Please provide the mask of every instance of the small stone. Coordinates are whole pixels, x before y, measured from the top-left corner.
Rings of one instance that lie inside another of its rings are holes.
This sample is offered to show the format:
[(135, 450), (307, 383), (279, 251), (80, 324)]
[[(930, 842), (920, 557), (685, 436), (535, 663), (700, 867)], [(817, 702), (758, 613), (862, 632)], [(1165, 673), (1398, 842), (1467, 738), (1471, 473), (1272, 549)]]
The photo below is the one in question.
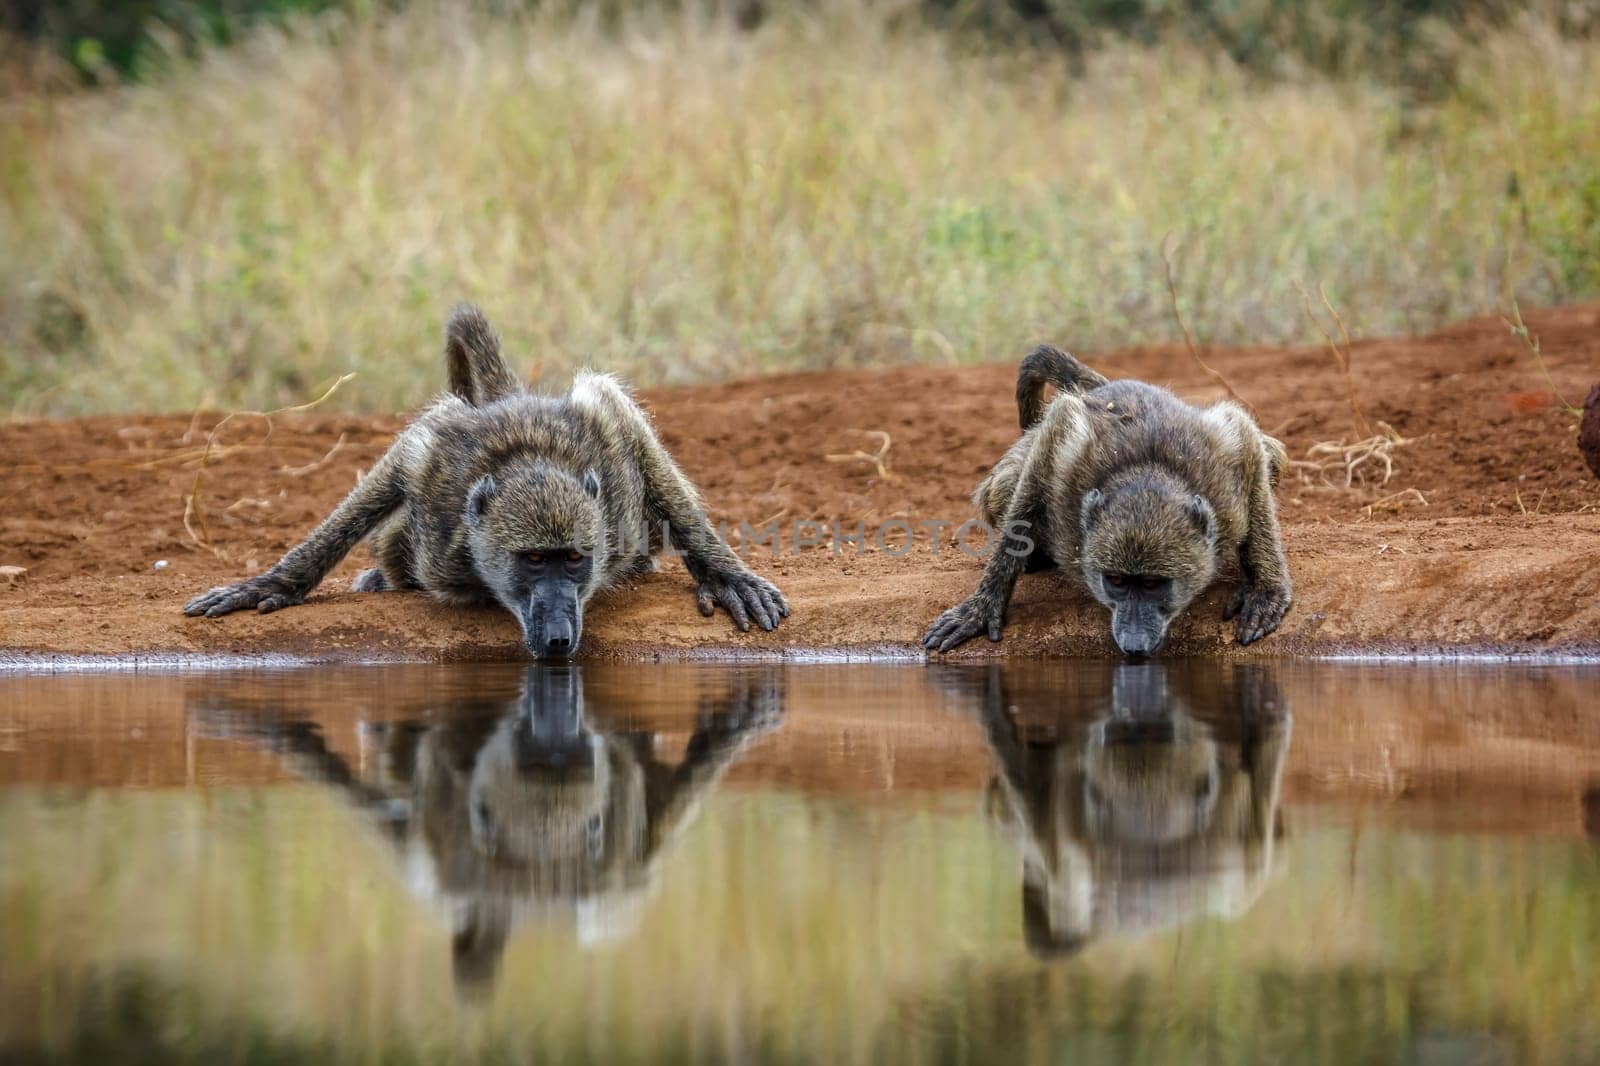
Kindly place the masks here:
[(1589, 394), (1584, 405), (1584, 411), (1578, 434), (1578, 447), (1587, 464), (1596, 477), (1600, 477), (1600, 384), (1596, 384)]
[(20, 587), (26, 583), (27, 568), (13, 565), (0, 566), (0, 581), (8, 587)]
[(167, 559), (161, 559), (154, 562), (153, 567), (156, 571), (165, 570), (170, 565)]

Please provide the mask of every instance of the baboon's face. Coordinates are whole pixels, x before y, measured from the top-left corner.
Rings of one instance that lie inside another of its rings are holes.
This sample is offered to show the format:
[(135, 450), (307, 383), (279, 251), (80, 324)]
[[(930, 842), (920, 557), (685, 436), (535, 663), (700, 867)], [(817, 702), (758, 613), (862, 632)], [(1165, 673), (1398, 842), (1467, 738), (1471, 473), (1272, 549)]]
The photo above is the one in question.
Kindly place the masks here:
[(1170, 621), (1210, 584), (1215, 574), (1216, 525), (1213, 511), (1203, 497), (1174, 495), (1152, 488), (1127, 488), (1108, 495), (1090, 489), (1082, 504), (1083, 543), (1081, 553), (1083, 578), (1092, 595), (1112, 610), (1111, 631), (1118, 648), (1130, 655), (1155, 655), (1164, 643)]
[(602, 739), (585, 727), (580, 716), (558, 707), (553, 713), (519, 714), (503, 720), (481, 752), (471, 774), (468, 793), (470, 825), (474, 844), (487, 855), (514, 862), (589, 863), (599, 858), (603, 849), (610, 770)]
[(596, 586), (597, 551), (603, 550), (598, 479), (591, 471), (580, 479), (550, 467), (540, 467), (513, 477), (483, 477), (473, 489), (467, 505), (474, 562), (479, 574), (498, 599), (521, 622), (525, 645), (536, 658), (569, 658), (577, 652), (582, 630), (582, 608)]
[(1218, 750), (1206, 727), (1183, 713), (1156, 717), (1116, 718), (1097, 723), (1090, 731), (1084, 758), (1084, 807), (1087, 830), (1097, 839), (1122, 843), (1163, 844), (1192, 838), (1208, 827), (1216, 809), (1221, 780)]

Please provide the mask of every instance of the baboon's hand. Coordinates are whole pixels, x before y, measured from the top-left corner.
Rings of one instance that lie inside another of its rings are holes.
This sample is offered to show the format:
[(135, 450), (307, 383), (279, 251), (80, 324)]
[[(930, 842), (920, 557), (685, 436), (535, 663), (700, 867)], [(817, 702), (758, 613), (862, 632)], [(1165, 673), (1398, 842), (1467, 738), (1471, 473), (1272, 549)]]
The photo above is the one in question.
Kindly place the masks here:
[(768, 673), (762, 676), (744, 679), (735, 693), (725, 714), (716, 716), (715, 723), (730, 733), (743, 735), (768, 732), (781, 725), (784, 714), (783, 692), (778, 686), (775, 674)]
[(228, 586), (219, 586), (189, 601), (184, 608), (184, 613), (189, 616), (219, 617), (235, 611), (253, 608), (263, 614), (304, 602), (304, 593), (277, 579), (265, 574)]
[(928, 629), (923, 639), (924, 648), (934, 652), (945, 652), (973, 637), (986, 632), (990, 641), (1000, 641), (1005, 619), (1005, 604), (997, 604), (976, 596), (943, 613)]
[(748, 570), (712, 572), (697, 587), (697, 605), (701, 614), (710, 617), (719, 604), (727, 611), (740, 631), (748, 631), (752, 617), (763, 630), (772, 631), (789, 612), (787, 602), (777, 587)]
[(1238, 586), (1223, 614), (1224, 620), (1236, 619), (1236, 639), (1240, 645), (1248, 645), (1272, 633), (1279, 625), (1292, 602), (1289, 588), (1251, 583)]

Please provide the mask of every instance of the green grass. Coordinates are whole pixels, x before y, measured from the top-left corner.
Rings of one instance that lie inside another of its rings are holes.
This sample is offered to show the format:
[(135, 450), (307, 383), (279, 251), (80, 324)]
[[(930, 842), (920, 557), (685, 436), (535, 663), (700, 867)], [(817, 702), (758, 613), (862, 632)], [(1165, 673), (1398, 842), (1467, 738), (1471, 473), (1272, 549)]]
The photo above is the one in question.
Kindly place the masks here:
[(1108, 44), (1074, 64), (1058, 53), (1008, 49), (851, 8), (775, 16), (753, 34), (694, 9), (599, 28), (569, 17), (493, 14), (420, 2), (398, 11), (335, 12), (259, 27), (228, 49), (170, 55), (153, 81), (95, 91), (67, 90), (36, 74), (0, 101), (0, 412), (20, 415), (282, 404), (351, 369), (360, 375), (335, 402), (380, 411), (416, 405), (443, 383), (439, 337), (447, 305), (463, 297), (483, 303), (527, 372), (558, 384), (579, 364), (613, 369), (643, 384), (680, 383), (793, 369), (896, 361), (1008, 361), (1042, 338), (1088, 351), (1176, 338), (1159, 250), (1171, 242), (1183, 314), (1209, 343), (1278, 343), (1311, 340), (1293, 282), (1323, 283), (1354, 333), (1418, 332), (1470, 315), (1600, 296), (1600, 48), (1531, 15), (1474, 36), (1452, 53), (1454, 76), (1422, 105), (1394, 84), (1352, 74), (1266, 78), (1180, 44)]

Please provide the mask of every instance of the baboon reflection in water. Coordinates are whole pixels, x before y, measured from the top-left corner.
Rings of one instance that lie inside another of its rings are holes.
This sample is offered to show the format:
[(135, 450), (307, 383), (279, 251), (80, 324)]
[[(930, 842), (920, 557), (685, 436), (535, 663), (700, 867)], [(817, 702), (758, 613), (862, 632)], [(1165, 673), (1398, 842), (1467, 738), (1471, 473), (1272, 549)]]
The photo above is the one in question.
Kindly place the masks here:
[(696, 726), (681, 760), (671, 765), (655, 758), (656, 732), (598, 729), (585, 714), (581, 666), (534, 666), (526, 672), (520, 698), (443, 707), (448, 717), (414, 716), (362, 728), (377, 753), (375, 772), (359, 778), (309, 719), (268, 716), (203, 696), (192, 713), (211, 733), (258, 741), (285, 757), (297, 775), (334, 787), (369, 816), (394, 845), (412, 891), (443, 906), (451, 921), (453, 970), (459, 992), (470, 996), (490, 990), (513, 927), (530, 917), (570, 925), (585, 944), (615, 939), (632, 931), (640, 918), (662, 849), (689, 823), (701, 800), (753, 737), (780, 724), (784, 701), (780, 675), (770, 670), (734, 675), (725, 692), (700, 700)]
[(1015, 692), (999, 667), (959, 680), (962, 687), (981, 687), (979, 703), (984, 730), (998, 770), (984, 794), (987, 813), (1023, 855), (1022, 918), (1025, 943), (1040, 958), (1069, 956), (1096, 939), (1139, 934), (1173, 927), (1200, 916), (1236, 917), (1250, 908), (1263, 890), (1278, 833), (1280, 782), (1291, 733), (1291, 718), (1268, 673), (1253, 666), (1238, 667), (1210, 692), (1197, 691), (1193, 702), (1179, 694), (1184, 677), (1161, 664), (1119, 665), (1108, 683), (1064, 698), (1058, 689)]

